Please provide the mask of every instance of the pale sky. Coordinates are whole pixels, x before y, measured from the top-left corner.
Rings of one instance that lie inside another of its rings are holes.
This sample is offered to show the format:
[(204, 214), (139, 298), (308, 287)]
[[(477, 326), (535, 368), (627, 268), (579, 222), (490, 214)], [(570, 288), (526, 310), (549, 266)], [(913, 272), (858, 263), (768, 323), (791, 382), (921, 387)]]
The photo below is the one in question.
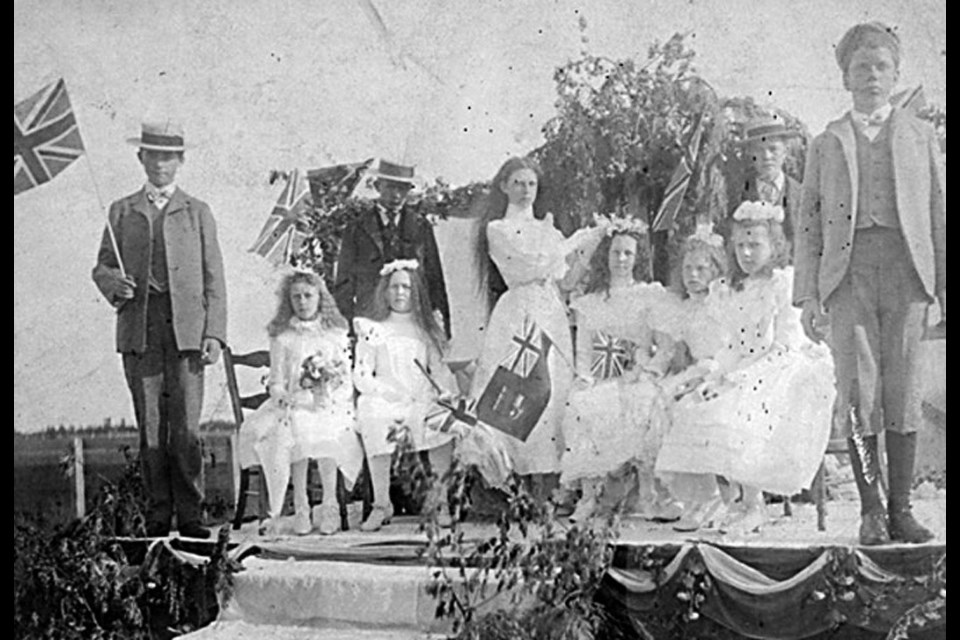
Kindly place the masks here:
[[(89, 280), (108, 203), (140, 188), (144, 177), (126, 138), (136, 135), (145, 116), (180, 118), (192, 144), (178, 184), (210, 204), (218, 221), (228, 281), (231, 341), (241, 350), (266, 347), (265, 325), (272, 313), (275, 273), (247, 251), (277, 198), (279, 187), (267, 185), (269, 170), (319, 166), (380, 156), (416, 165), (420, 173), (458, 183), (489, 179), (506, 156), (529, 151), (541, 143), (540, 126), (554, 114), (553, 69), (580, 54), (579, 18), (586, 19), (589, 51), (611, 57), (644, 57), (650, 43), (689, 31), (698, 70), (724, 96), (748, 95), (791, 111), (816, 132), (849, 106), (832, 51), (845, 29), (858, 21), (881, 20), (898, 27), (903, 45), (902, 88), (924, 83), (929, 101), (945, 106), (945, 1), (854, 0), (643, 0), (494, 2), (490, 0), (373, 0), (388, 31), (377, 28), (366, 0), (304, 0), (276, 3), (230, 0), (184, 0), (162, 4), (123, 0), (18, 0), (14, 5), (16, 103), (54, 79), (65, 78), (88, 153), (51, 182), (15, 197), (15, 429), (30, 431), (61, 423), (83, 424), (133, 416), (114, 342), (114, 314)], [(228, 412), (221, 366), (209, 369), (205, 416)], [(448, 283), (468, 279), (448, 265)], [(440, 228), (441, 243), (458, 234)]]

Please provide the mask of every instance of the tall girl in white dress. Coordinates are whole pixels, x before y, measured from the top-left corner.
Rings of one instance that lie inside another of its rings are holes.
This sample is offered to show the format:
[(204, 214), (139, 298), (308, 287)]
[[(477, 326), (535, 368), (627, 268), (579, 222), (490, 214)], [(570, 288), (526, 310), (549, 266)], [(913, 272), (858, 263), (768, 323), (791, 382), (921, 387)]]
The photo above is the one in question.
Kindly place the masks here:
[(741, 487), (740, 509), (731, 528), (744, 534), (758, 531), (765, 521), (762, 491), (790, 495), (810, 485), (822, 460), (830, 432), (834, 396), (833, 367), (829, 352), (807, 340), (800, 324), (800, 312), (791, 305), (792, 269), (774, 267), (785, 243), (782, 230), (783, 211), (780, 207), (758, 202), (744, 202), (734, 214), (731, 240), (735, 261), (731, 271), (732, 296), (724, 309), (730, 339), (718, 358), (719, 368), (677, 407), (674, 426), (665, 439), (657, 464), (657, 471), (718, 474)]
[(607, 474), (615, 474), (628, 465), (636, 469), (639, 481), (639, 509), (646, 516), (659, 517), (657, 488), (653, 476), (653, 467), (665, 425), (664, 403), (659, 382), (667, 370), (673, 355), (673, 340), (668, 334), (655, 329), (654, 315), (668, 303), (672, 295), (658, 283), (643, 282), (647, 277), (647, 240), (636, 225), (618, 219), (618, 225), (609, 227), (593, 257), (586, 293), (572, 302), (577, 327), (576, 354), (577, 380), (570, 395), (563, 423), (563, 433), (566, 446), (561, 461), (561, 483), (568, 486), (581, 485), (582, 497), (571, 519), (579, 522), (593, 514)]
[[(451, 467), (453, 435), (430, 428), (426, 423), (427, 412), (433, 407), (438, 394), (430, 378), (445, 391), (455, 389), (455, 382), (442, 359), (445, 347), (444, 333), (433, 315), (416, 260), (398, 260), (384, 266), (375, 294), (371, 318), (354, 318), (357, 340), (354, 382), (359, 395), (357, 402), (358, 425), (370, 468), (374, 497), (373, 509), (360, 529), (373, 532), (391, 520), (393, 510), (389, 497), (391, 459), (401, 437), (406, 437), (413, 451), (427, 450), (433, 473), (441, 480)], [(441, 504), (441, 524), (450, 517)]]
[(353, 392), (350, 375), (350, 357), (346, 323), (319, 275), (313, 272), (297, 271), (285, 277), (279, 296), (278, 311), (268, 326), (270, 346), (269, 400), (245, 420), (240, 431), (238, 456), (241, 468), (260, 464), (264, 470), (268, 489), (270, 516), (268, 531), (275, 534), (289, 481), (292, 475), (295, 513), (294, 531), (302, 535), (312, 530), (307, 491), (308, 462), (311, 457), (318, 460), (323, 492), (319, 529), (322, 534), (334, 534), (341, 526), (336, 496), (337, 470), (341, 468), (348, 483), (352, 484), (362, 467), (363, 453), (354, 428)]
[(484, 287), (498, 272), (507, 288), (494, 307), (485, 331), (483, 346), (471, 389), (473, 398), (479, 398), (499, 365), (509, 361), (516, 347), (514, 339), (525, 327), (535, 326), (546, 334), (552, 343), (547, 359), (551, 384), (549, 403), (525, 442), (489, 428), (489, 435), (507, 454), (513, 471), (520, 475), (559, 473), (559, 460), (564, 447), (561, 430), (564, 407), (574, 375), (572, 334), (558, 285), (576, 264), (584, 265), (604, 233), (601, 228), (583, 229), (567, 239), (555, 228), (550, 213), (541, 219), (534, 216), (534, 204), (537, 197), (540, 179), (539, 167), (527, 158), (511, 158), (501, 168), (492, 183), (491, 204), (484, 214), (479, 234), (477, 259)]

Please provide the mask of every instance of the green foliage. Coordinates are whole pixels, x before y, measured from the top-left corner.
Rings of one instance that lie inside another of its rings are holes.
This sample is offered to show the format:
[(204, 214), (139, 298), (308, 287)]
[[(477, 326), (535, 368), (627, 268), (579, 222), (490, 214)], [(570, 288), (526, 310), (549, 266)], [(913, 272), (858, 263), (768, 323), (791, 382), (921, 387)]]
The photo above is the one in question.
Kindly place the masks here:
[[(702, 113), (704, 120), (704, 135), (699, 155), (711, 157), (718, 149), (723, 134), (716, 128), (720, 105), (711, 87), (696, 73), (693, 64), (695, 53), (687, 47), (684, 35), (676, 34), (665, 43), (651, 44), (643, 64), (632, 59), (613, 60), (584, 52), (582, 57), (556, 70), (557, 115), (542, 128), (547, 142), (534, 153), (543, 166), (545, 181), (551, 188), (547, 210), (565, 212), (584, 222), (591, 213), (598, 212), (649, 220), (656, 211), (666, 187), (688, 143), (694, 123)], [(702, 195), (696, 187), (687, 192), (685, 211), (693, 210)], [(699, 161), (691, 185), (697, 185), (703, 166)]]
[[(605, 612), (593, 599), (612, 559), (612, 542), (616, 536), (616, 523), (612, 519), (597, 526), (563, 526), (556, 521), (551, 504), (533, 499), (516, 477), (507, 491), (507, 506), (497, 519), (497, 534), (479, 541), (466, 539), (460, 516), (470, 509), (468, 487), (472, 479), (470, 473), (456, 464), (443, 479), (420, 472), (420, 486), (425, 493), (423, 527), (429, 542), (424, 554), (431, 568), (433, 580), (428, 590), (437, 600), (436, 617), (452, 620), (456, 639), (561, 639), (610, 637), (604, 634)], [(443, 502), (447, 501), (454, 516), (451, 529), (439, 527), (437, 515)]]
[(227, 556), (228, 530), (224, 528), (209, 561), (204, 564), (189, 565), (175, 559), (162, 544), (155, 545), (140, 565), (132, 563), (118, 537), (143, 536), (145, 505), (138, 458), (128, 455), (128, 465), (122, 477), (115, 483), (107, 482), (99, 492), (88, 515), (65, 526), (52, 527), (38, 517), (15, 513), (14, 536), (14, 638), (90, 639), (168, 638), (209, 623), (218, 611), (217, 596), (229, 592), (232, 574), (239, 567)]
[[(375, 202), (353, 197), (341, 190), (331, 188), (320, 192), (307, 211), (306, 232), (309, 236), (293, 260), (294, 265), (311, 268), (325, 276), (328, 287), (332, 287), (334, 270), (343, 236), (348, 226), (366, 213), (374, 209)], [(413, 195), (404, 206), (415, 211), (432, 223), (468, 210), (477, 197), (483, 194), (487, 187), (482, 183), (472, 183), (457, 189), (439, 179), (421, 193)]]

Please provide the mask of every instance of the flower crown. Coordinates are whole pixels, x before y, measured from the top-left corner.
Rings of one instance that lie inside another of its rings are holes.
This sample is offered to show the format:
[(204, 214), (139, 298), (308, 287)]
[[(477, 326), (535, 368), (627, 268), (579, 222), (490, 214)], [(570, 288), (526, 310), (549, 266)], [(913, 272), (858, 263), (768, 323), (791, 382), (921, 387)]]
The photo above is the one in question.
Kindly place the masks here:
[(694, 232), (688, 238), (688, 240), (695, 240), (706, 244), (715, 248), (722, 248), (724, 243), (723, 237), (714, 232), (712, 223), (707, 222), (705, 223), (698, 223)]
[(394, 272), (404, 270), (417, 271), (419, 268), (419, 262), (415, 259), (398, 259), (384, 265), (381, 269), (379, 273), (381, 277), (390, 275)]
[(772, 220), (778, 223), (783, 223), (785, 215), (782, 206), (774, 205), (764, 201), (744, 201), (736, 210), (733, 215), (733, 219), (737, 221), (742, 221), (746, 220), (755, 221), (759, 221)]
[(605, 235), (609, 237), (618, 234), (632, 233), (633, 234), (646, 235), (648, 230), (645, 222), (638, 219), (599, 214), (597, 217), (598, 221), (601, 225), (606, 225), (605, 231)]

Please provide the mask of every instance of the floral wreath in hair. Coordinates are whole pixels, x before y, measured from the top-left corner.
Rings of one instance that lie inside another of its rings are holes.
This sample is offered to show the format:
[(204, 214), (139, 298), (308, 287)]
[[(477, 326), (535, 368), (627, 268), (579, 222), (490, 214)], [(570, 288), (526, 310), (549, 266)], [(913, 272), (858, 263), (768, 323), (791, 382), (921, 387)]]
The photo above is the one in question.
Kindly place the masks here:
[(724, 240), (719, 234), (715, 233), (711, 222), (706, 222), (697, 224), (694, 232), (688, 237), (688, 240), (695, 240), (706, 244), (715, 248), (723, 248)]
[(419, 269), (419, 262), (415, 259), (398, 259), (384, 265), (379, 272), (380, 277), (388, 276), (397, 271), (405, 270), (416, 271)]
[(646, 235), (648, 231), (646, 223), (638, 219), (609, 215), (599, 214), (596, 216), (599, 225), (605, 227), (604, 232), (606, 236), (611, 237), (617, 234), (631, 234)]
[(783, 223), (785, 216), (783, 207), (779, 205), (774, 205), (764, 201), (744, 201), (736, 210), (733, 215), (733, 219), (737, 221), (761, 221), (772, 220), (778, 223)]

